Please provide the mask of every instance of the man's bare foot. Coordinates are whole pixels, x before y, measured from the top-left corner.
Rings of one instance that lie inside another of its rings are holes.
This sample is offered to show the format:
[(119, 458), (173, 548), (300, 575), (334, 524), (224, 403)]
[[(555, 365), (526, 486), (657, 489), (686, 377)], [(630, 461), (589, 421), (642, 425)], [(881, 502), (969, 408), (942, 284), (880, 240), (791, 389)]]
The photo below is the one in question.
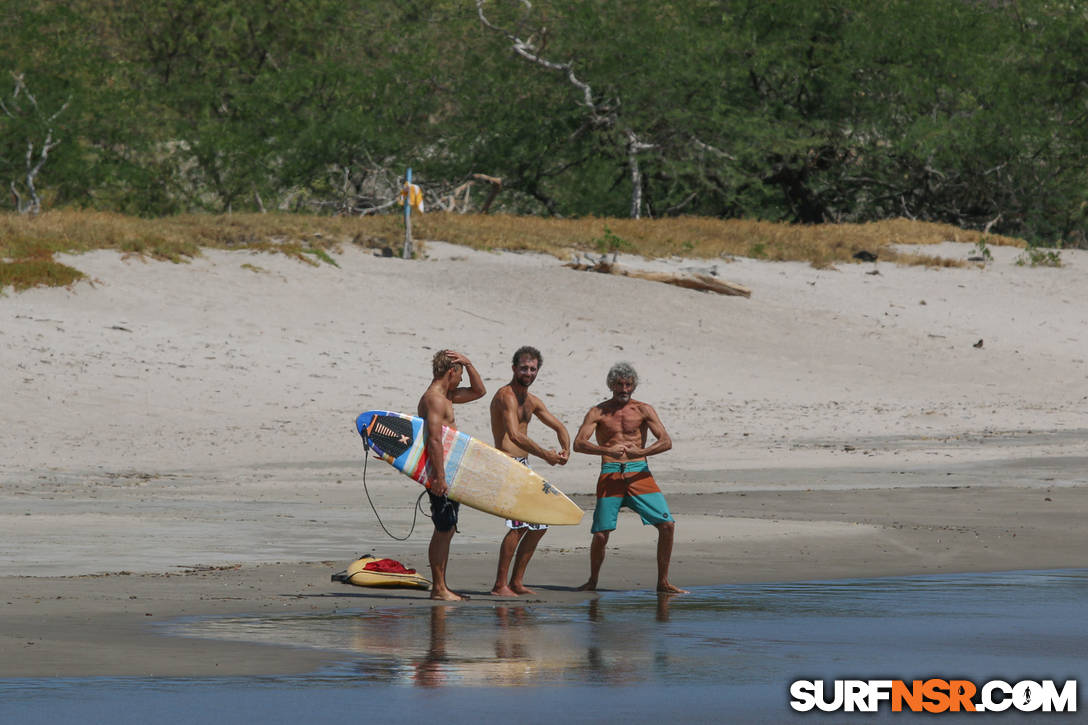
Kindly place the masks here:
[(505, 585), (501, 585), (497, 584), (491, 591), (491, 595), (506, 597), (514, 597), (518, 596), (518, 592)]
[(597, 585), (596, 581), (591, 580), (576, 588), (579, 591), (596, 591)]
[(678, 594), (689, 593), (689, 591), (677, 587), (668, 582), (665, 582), (658, 585), (657, 592), (662, 593)]
[(512, 591), (514, 591), (516, 595), (532, 595), (537, 593), (535, 591), (527, 587), (522, 584), (517, 584), (511, 586)]
[(460, 595), (448, 589), (447, 590), (437, 591), (432, 591), (430, 597), (432, 600), (451, 601), (463, 601), (471, 599), (468, 595)]

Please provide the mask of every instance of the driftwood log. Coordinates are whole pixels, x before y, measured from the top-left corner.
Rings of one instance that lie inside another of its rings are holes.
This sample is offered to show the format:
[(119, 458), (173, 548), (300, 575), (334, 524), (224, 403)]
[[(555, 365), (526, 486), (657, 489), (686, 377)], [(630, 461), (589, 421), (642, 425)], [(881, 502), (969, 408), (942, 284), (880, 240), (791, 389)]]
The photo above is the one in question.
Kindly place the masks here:
[(572, 269), (624, 276), (655, 281), (691, 289), (732, 296), (742, 296), (747, 298), (751, 296), (751, 289), (738, 284), (724, 281), (709, 275), (695, 273), (683, 274), (674, 274), (636, 270), (603, 259), (594, 263), (574, 262), (563, 265)]

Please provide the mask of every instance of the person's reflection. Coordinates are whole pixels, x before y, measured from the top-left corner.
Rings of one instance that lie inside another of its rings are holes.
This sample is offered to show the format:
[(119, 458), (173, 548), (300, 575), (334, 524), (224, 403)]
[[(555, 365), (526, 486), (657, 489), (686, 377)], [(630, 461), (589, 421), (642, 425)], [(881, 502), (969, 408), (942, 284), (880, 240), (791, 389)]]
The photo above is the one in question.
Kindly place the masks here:
[[(587, 648), (587, 663), (589, 671), (599, 676), (604, 674), (606, 669), (606, 662), (600, 647), (595, 642), (595, 638), (591, 637), (590, 642)], [(596, 597), (589, 600), (587, 610), (587, 618), (589, 622), (596, 625), (600, 624), (604, 621), (600, 607), (600, 599)]]
[(529, 659), (527, 648), (522, 638), (524, 634), (524, 629), (527, 625), (527, 610), (523, 607), (496, 606), (495, 611), (498, 628), (495, 644), (495, 657), (500, 660), (515, 659), (524, 660)]
[(444, 684), (445, 676), (445, 667), (447, 663), (446, 642), (447, 637), (446, 628), (446, 618), (450, 607), (443, 605), (433, 605), (431, 609), (429, 649), (423, 659), (415, 665), (415, 681), (417, 685), (424, 687), (439, 687)]
[(600, 607), (600, 598), (593, 598), (588, 603), (588, 613), (587, 611), (588, 620), (593, 623), (600, 623), (604, 621)]
[[(592, 599), (587, 604), (587, 619), (593, 625), (586, 651), (586, 671), (591, 680), (611, 684), (630, 684), (644, 680), (647, 662), (638, 656), (630, 656), (636, 643), (641, 642), (645, 643), (644, 652), (653, 647), (653, 652), (648, 664), (655, 670), (667, 672), (671, 665), (668, 651), (661, 648), (658, 638), (648, 629), (630, 630), (631, 623), (642, 617), (648, 617), (648, 608), (640, 604), (636, 607), (613, 610), (610, 626), (600, 599)], [(654, 617), (657, 622), (667, 623), (670, 619), (670, 605), (677, 593), (658, 593), (655, 604)], [(630, 619), (632, 613), (637, 613), (635, 620)]]
[(657, 597), (656, 620), (659, 622), (669, 622), (669, 613), (670, 601), (677, 594), (673, 593), (658, 592)]
[[(653, 669), (661, 675), (667, 675), (670, 671), (672, 665), (668, 649), (665, 645), (665, 640), (655, 638), (655, 651), (653, 661)], [(670, 602), (677, 593), (658, 592), (655, 618), (658, 623), (668, 623), (670, 618)]]

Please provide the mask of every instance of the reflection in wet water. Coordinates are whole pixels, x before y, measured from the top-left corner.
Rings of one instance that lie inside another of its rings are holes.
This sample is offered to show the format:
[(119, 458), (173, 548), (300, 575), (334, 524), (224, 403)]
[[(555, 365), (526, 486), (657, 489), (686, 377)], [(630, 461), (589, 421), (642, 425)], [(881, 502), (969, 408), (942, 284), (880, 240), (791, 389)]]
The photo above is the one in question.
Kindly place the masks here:
[[(343, 664), (316, 672), (284, 677), (180, 679), (110, 678), (0, 680), (0, 721), (32, 725), (64, 725), (98, 721), (124, 725), (190, 725), (195, 722), (337, 722), (424, 719), (457, 725), (504, 719), (516, 711), (524, 722), (560, 719), (564, 725), (617, 720), (629, 725), (667, 721), (702, 722), (757, 723), (811, 720), (810, 713), (794, 713), (787, 706), (791, 680), (852, 677), (915, 679), (949, 674), (974, 680), (1079, 679), (1088, 678), (1088, 624), (1081, 611), (1088, 596), (1088, 570), (1075, 570), (711, 587), (669, 598), (647, 593), (611, 593), (574, 605), (525, 605), (518, 603), (418, 606), (317, 616), (236, 617), (174, 622), (168, 632), (191, 637), (253, 641), (326, 650)], [(907, 713), (884, 713), (899, 723)]]
[(345, 652), (345, 669), (364, 681), (407, 684), (433, 688), (448, 685), (527, 686), (584, 683), (620, 684), (644, 681), (651, 661), (656, 669), (673, 659), (653, 626), (669, 621), (670, 595), (659, 595), (649, 618), (643, 604), (617, 609), (608, 616), (599, 599), (581, 605), (539, 607), (502, 604), (488, 607), (438, 604), (416, 609), (379, 610), (316, 616), (289, 616), (266, 618), (236, 617), (187, 622), (175, 627), (172, 633), (195, 637), (262, 642)]
[(1074, 571), (799, 583), (698, 588), (691, 594), (614, 593), (573, 605), (442, 605), (315, 616), (239, 617), (186, 622), (172, 631), (185, 636), (265, 642), (345, 653), (342, 673), (357, 681), (439, 688), (450, 685), (517, 687), (644, 684), (753, 684), (790, 681), (800, 674), (837, 676), (867, 672), (901, 677), (932, 676), (935, 662), (964, 675), (974, 669), (988, 675), (1015, 667), (1027, 671), (1032, 657), (1053, 673), (1055, 666), (1076, 670), (1078, 653), (1088, 650), (1088, 629), (1078, 613), (1088, 591), (1088, 572)]

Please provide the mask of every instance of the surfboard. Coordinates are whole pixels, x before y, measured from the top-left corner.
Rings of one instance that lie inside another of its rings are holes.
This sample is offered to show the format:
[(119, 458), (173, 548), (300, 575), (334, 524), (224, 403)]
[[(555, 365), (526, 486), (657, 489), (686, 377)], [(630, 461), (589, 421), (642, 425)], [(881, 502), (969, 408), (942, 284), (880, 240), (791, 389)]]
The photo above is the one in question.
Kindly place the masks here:
[[(547, 525), (574, 525), (580, 522), (584, 512), (562, 492), (538, 474), (501, 451), (469, 435), (443, 426), (442, 441), (449, 498), (476, 509), (505, 518)], [(410, 478), (428, 487), (431, 481), (425, 444), (424, 421), (418, 417), (390, 411), (366, 411), (356, 418), (358, 433), (379, 458)]]
[(371, 564), (382, 560), (372, 556), (364, 556), (351, 563), (346, 570), (331, 575), (331, 580), (363, 587), (397, 587), (427, 589), (431, 588), (431, 581), (411, 569), (404, 573), (389, 571), (371, 570), (366, 567)]

